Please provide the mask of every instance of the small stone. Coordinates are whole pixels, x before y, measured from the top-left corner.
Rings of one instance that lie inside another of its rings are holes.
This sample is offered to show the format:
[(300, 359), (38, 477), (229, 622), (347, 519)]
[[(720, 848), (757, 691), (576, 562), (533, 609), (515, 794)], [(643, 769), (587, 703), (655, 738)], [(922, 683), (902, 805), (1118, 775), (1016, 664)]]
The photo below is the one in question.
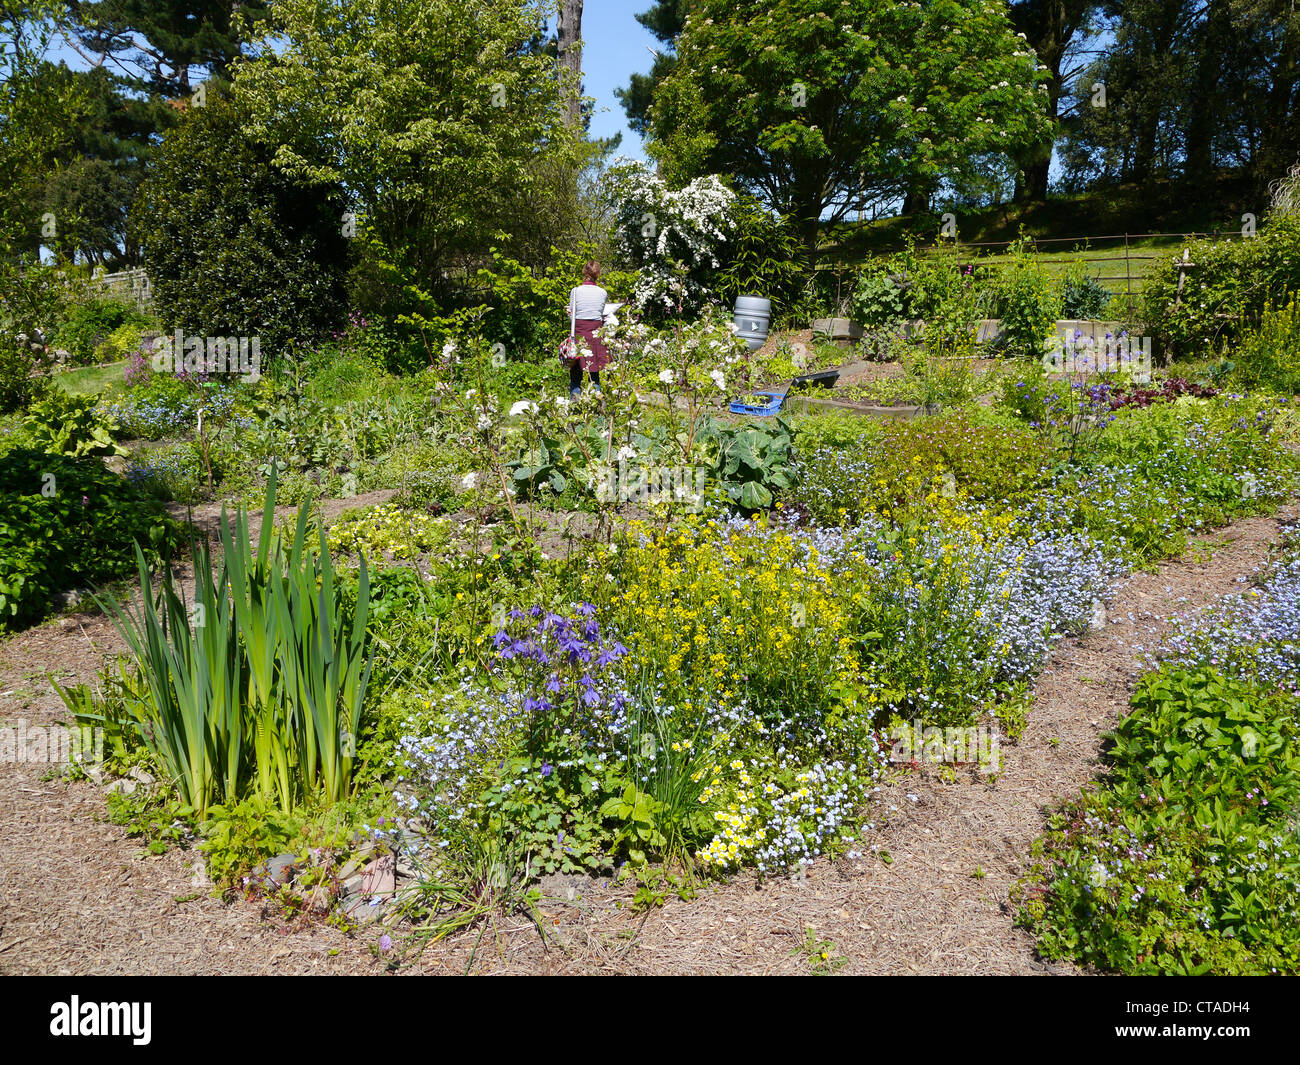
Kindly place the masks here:
[(61, 610), (73, 608), (79, 606), (82, 600), (82, 596), (81, 592), (75, 589), (70, 589), (55, 594), (53, 598), (53, 603), (57, 608)]
[(398, 876), (407, 879), (418, 879), (418, 872), (414, 866), (408, 861), (404, 859), (398, 859), (396, 866), (396, 872)]
[(346, 902), (344, 906), (344, 914), (361, 924), (373, 922), (379, 918), (381, 909), (379, 905), (371, 903), (365, 896), (357, 895)]
[(276, 885), (290, 882), (293, 874), (293, 867), (296, 861), (296, 855), (284, 853), (269, 860), (266, 864), (266, 874), (272, 883)]
[(196, 856), (191, 863), (191, 871), (190, 886), (197, 888), (205, 888), (210, 886), (207, 870), (206, 861), (200, 856)]
[(395, 892), (396, 862), (390, 854), (377, 858), (367, 865), (363, 873), (361, 893), (370, 896), (391, 897)]
[(97, 765), (90, 765), (85, 767), (84, 771), (88, 779), (94, 784), (99, 785), (103, 785), (103, 771), (101, 767)]
[(348, 860), (342, 867), (337, 875), (341, 881), (348, 880), (356, 873), (362, 870), (375, 853), (376, 845), (374, 841), (369, 841), (359, 846), (351, 855)]

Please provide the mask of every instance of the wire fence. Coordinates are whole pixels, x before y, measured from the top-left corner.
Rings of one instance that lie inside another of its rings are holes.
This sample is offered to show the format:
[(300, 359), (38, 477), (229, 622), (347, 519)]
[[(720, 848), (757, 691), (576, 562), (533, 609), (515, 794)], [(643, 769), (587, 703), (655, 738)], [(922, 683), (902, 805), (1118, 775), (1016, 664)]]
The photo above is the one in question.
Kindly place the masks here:
[[(1220, 230), (1205, 232), (1152, 233), (1129, 233), (1035, 239), (1030, 242), (1038, 263), (1063, 269), (1081, 263), (1087, 267), (1088, 274), (1117, 294), (1124, 294), (1130, 316), (1150, 269), (1148, 264), (1168, 258), (1174, 253), (1170, 247), (1152, 248), (1140, 244), (1145, 241), (1158, 240), (1174, 243), (1208, 239), (1242, 239), (1246, 235), (1240, 230)], [(957, 241), (940, 243), (927, 250), (953, 254), (959, 268), (999, 265), (999, 253), (1011, 248), (1017, 241), (996, 241), (978, 242)], [(834, 261), (817, 263), (813, 269), (835, 273), (837, 291), (844, 291), (846, 283), (850, 286), (858, 264)], [(1066, 245), (1073, 250), (1058, 252), (1038, 250), (1049, 245)], [(1114, 250), (1114, 254), (1095, 255), (1093, 250)], [(1112, 249), (1096, 247), (1106, 243), (1117, 245)], [(1124, 264), (1120, 267), (1105, 264)]]

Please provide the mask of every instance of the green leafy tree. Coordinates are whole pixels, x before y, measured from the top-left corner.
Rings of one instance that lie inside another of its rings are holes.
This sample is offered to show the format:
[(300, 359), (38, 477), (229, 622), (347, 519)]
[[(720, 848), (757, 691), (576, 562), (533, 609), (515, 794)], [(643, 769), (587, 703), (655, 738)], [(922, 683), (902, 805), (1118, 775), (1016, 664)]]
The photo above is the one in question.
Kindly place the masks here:
[(47, 242), (61, 261), (70, 262), (79, 257), (93, 265), (103, 265), (117, 256), (126, 227), (126, 182), (106, 160), (91, 158), (77, 158), (69, 165), (53, 172), (45, 183), (45, 207), (58, 221), (56, 234)]
[(1223, 172), (1247, 177), (1252, 195), (1262, 208), (1267, 185), (1295, 162), (1300, 150), (1300, 12), (1290, 0), (1108, 0), (1098, 6), (1103, 17), (1097, 33), (1101, 55), (1075, 82), (1072, 111), (1062, 119), (1067, 134), (1059, 149), (1067, 187), (1077, 188), (1118, 183), (1140, 183), (1153, 188), (1155, 178), (1181, 180), (1193, 189), (1211, 191), (1216, 174)]
[(678, 64), (658, 87), (650, 113), (653, 151), (674, 183), (707, 172), (727, 173), (783, 216), (796, 219), (810, 253), (815, 251), (820, 220), (839, 221), (868, 198), (905, 196), (913, 205), (926, 199), (944, 183), (982, 182), (992, 166), (1010, 174), (1011, 153), (1048, 135), (1038, 61), (1009, 25), (1004, 5), (983, 0), (948, 0), (926, 4), (873, 0), (697, 0), (677, 41)]
[(83, 98), (67, 69), (44, 59), (53, 31), (53, 17), (59, 6), (54, 0), (0, 4), (0, 258), (11, 259), (17, 256), (35, 257), (44, 229), (41, 184), (47, 172), (68, 156), (74, 140), (72, 130), (84, 108)]
[(276, 164), (296, 179), (342, 185), (373, 238), (367, 243), (389, 257), (398, 275), (423, 289), (438, 291), (447, 268), (487, 256), (488, 249), (533, 224), (537, 189), (549, 182), (572, 198), (573, 188), (553, 178), (557, 168), (538, 165), (543, 158), (577, 160), (578, 133), (567, 125), (567, 96), (555, 62), (537, 46), (543, 27), (537, 8), (521, 0), (485, 0), (471, 8), (457, 0), (280, 0), (256, 58), (235, 63), (235, 92), (257, 138), (276, 147)]

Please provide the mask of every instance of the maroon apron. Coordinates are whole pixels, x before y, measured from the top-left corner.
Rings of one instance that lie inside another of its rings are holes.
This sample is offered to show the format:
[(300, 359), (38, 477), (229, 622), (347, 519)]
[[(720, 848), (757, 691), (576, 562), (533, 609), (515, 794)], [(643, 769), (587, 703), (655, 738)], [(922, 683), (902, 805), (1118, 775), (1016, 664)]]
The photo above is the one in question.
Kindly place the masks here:
[(609, 362), (609, 354), (604, 344), (595, 334), (603, 325), (603, 320), (579, 320), (574, 323), (575, 333), (584, 340), (589, 352), (580, 359), (582, 370), (589, 372), (600, 372)]

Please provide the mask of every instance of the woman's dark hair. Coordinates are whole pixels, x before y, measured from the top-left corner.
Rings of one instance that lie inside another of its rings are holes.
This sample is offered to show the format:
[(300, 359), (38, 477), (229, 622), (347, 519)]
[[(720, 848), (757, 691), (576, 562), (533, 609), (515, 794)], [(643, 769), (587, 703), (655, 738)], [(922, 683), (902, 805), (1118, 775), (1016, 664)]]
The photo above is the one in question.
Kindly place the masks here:
[(599, 278), (601, 271), (600, 264), (594, 260), (590, 260), (584, 265), (583, 272), (584, 283), (593, 284)]

